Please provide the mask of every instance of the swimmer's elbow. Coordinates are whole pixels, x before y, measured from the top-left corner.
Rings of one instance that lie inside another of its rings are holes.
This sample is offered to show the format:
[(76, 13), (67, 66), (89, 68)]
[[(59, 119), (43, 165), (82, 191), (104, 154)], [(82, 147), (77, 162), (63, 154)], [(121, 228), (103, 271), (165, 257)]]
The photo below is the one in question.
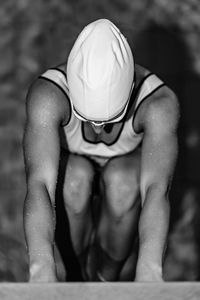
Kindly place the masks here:
[(142, 206), (148, 201), (168, 201), (168, 196), (170, 188), (170, 186), (169, 182), (161, 182), (157, 181), (159, 182), (153, 182), (149, 184), (144, 187), (143, 185), (141, 188), (141, 198)]
[(41, 199), (46, 198), (46, 195), (48, 195), (48, 197), (54, 205), (55, 199), (55, 193), (56, 185), (56, 181), (53, 175), (54, 174), (50, 175), (51, 173), (48, 174), (48, 176), (42, 176), (42, 174), (39, 174), (32, 172), (31, 171), (27, 179), (27, 195), (29, 195), (29, 198), (33, 199), (38, 198), (39, 194)]

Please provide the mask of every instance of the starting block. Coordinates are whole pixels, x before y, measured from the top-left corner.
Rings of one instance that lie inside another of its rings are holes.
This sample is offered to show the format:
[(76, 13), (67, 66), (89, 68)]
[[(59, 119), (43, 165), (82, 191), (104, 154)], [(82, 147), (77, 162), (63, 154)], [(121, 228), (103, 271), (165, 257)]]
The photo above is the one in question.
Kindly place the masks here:
[(101, 283), (74, 283), (21, 283), (0, 283), (0, 300), (33, 300), (37, 299), (42, 300), (102, 300), (111, 300), (200, 300), (200, 283), (196, 282), (176, 282), (154, 283), (137, 283), (123, 282), (115, 283), (117, 282)]

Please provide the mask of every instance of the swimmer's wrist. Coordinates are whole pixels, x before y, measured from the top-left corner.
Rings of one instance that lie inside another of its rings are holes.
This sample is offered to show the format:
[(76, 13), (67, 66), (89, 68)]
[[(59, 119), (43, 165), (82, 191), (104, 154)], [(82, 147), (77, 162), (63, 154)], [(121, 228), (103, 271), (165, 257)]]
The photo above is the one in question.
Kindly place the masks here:
[(54, 257), (53, 246), (49, 244), (41, 244), (40, 242), (40, 244), (29, 246), (28, 250), (29, 264), (29, 265), (36, 264), (40, 264), (44, 263), (49, 264), (49, 265), (54, 264)]
[(52, 252), (50, 251), (41, 251), (36, 251), (36, 249), (34, 249), (34, 251), (29, 252), (29, 281), (47, 282), (56, 281), (56, 269), (54, 257)]
[(29, 265), (29, 282), (53, 282), (57, 281), (56, 271), (55, 264), (54, 262), (50, 263), (49, 261), (41, 261), (39, 262), (35, 262)]
[(136, 271), (135, 281), (140, 281), (145, 282), (152, 281), (163, 281), (163, 269), (161, 265), (157, 263), (147, 262), (139, 262), (137, 266)]

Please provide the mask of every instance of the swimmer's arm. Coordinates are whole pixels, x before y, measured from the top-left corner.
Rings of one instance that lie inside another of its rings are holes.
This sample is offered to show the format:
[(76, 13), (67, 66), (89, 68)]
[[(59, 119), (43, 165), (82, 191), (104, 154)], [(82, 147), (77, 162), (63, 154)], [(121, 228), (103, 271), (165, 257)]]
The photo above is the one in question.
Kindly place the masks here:
[(176, 97), (170, 93), (170, 97), (165, 96), (165, 100), (158, 99), (153, 102), (149, 102), (147, 112), (144, 123), (144, 138), (142, 148), (141, 173), (141, 183), (140, 185), (142, 201), (142, 210), (139, 225), (139, 237), (140, 241), (138, 261), (136, 271), (136, 281), (163, 281), (162, 267), (168, 232), (170, 210), (168, 196), (169, 191), (176, 162), (178, 150), (177, 135), (177, 128), (179, 116), (179, 110)]
[(27, 184), (27, 192), (24, 205), (24, 226), (29, 258), (29, 263), (30, 281), (41, 281), (45, 282), (52, 281), (56, 281), (56, 274), (53, 250), (55, 223), (55, 192), (59, 159), (59, 126), (63, 117), (63, 113), (62, 108), (58, 109), (58, 104), (53, 92), (49, 90), (45, 90), (43, 84), (37, 84), (29, 93), (27, 99), (27, 117), (24, 136), (24, 151), (26, 172)]

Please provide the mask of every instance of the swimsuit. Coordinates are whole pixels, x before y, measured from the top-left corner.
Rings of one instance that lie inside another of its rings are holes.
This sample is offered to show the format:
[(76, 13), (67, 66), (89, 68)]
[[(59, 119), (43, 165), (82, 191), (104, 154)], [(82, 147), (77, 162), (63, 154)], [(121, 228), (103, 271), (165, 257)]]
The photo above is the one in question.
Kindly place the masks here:
[(89, 123), (81, 121), (73, 114), (69, 96), (69, 92), (66, 75), (64, 71), (58, 68), (49, 69), (39, 77), (49, 81), (63, 91), (66, 97), (66, 101), (69, 101), (71, 110), (70, 118), (67, 124), (65, 124), (63, 128), (66, 137), (68, 150), (72, 153), (87, 156), (102, 165), (104, 165), (111, 158), (129, 153), (136, 149), (141, 143), (143, 137), (143, 133), (136, 133), (133, 128), (133, 121), (140, 105), (150, 96), (165, 84), (154, 74), (149, 72), (137, 72), (137, 67), (135, 73), (135, 85), (130, 100), (126, 115), (121, 121), (113, 124), (106, 124), (100, 135), (96, 134)]

